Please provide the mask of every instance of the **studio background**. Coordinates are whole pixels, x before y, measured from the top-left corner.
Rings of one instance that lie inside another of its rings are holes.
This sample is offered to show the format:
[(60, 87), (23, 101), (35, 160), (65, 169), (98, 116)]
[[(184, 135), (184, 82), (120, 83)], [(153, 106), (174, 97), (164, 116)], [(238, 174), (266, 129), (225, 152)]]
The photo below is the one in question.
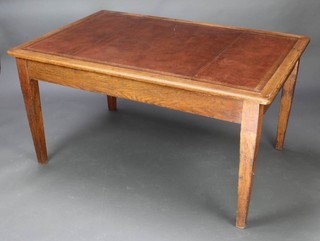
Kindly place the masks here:
[[(27, 0), (0, 0), (0, 52), (1, 56), (0, 101), (0, 240), (225, 240), (319, 240), (320, 236), (320, 90), (319, 86), (320, 64), (320, 0), (285, 0), (255, 1), (249, 0), (227, 1), (207, 0), (111, 1), (57, 0), (53, 1)], [(105, 96), (44, 83), (40, 83), (40, 88), (49, 159), (48, 166), (38, 166), (24, 107), (14, 59), (5, 54), (8, 49), (102, 9), (138, 13), (250, 28), (307, 35), (312, 40), (302, 58), (284, 151), (279, 153), (272, 146), (275, 137), (279, 105), (279, 97), (265, 116), (247, 229), (239, 230), (234, 227), (239, 147), (239, 129), (238, 125), (120, 99), (118, 112), (113, 113), (107, 112)]]

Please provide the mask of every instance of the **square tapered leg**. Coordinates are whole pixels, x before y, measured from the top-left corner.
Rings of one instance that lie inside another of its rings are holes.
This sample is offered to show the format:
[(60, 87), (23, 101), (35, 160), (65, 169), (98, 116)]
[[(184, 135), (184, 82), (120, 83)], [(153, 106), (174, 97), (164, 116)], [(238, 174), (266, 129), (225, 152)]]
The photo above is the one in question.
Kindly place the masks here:
[(263, 106), (257, 103), (245, 101), (243, 105), (241, 128), (240, 139), (240, 163), (239, 167), (238, 188), (238, 200), (237, 209), (236, 226), (239, 228), (245, 228), (247, 219), (250, 200), (254, 176), (255, 166), (257, 156), (260, 140), (263, 117)]
[(295, 66), (290, 75), (283, 86), (281, 99), (280, 106), (280, 110), (278, 123), (277, 134), (276, 140), (274, 145), (277, 150), (282, 150), (284, 145), (285, 136), (288, 124), (289, 117), (291, 109), (294, 93), (295, 87), (298, 71), (299, 65), (299, 61), (298, 61)]
[(27, 61), (25, 60), (17, 59), (17, 65), (20, 81), (22, 91), (26, 110), (30, 128), (33, 140), (38, 161), (41, 164), (46, 164), (48, 159), (47, 154), (45, 136), (44, 129), (42, 113), (41, 109), (40, 94), (39, 90), (38, 81), (29, 78), (27, 66)]

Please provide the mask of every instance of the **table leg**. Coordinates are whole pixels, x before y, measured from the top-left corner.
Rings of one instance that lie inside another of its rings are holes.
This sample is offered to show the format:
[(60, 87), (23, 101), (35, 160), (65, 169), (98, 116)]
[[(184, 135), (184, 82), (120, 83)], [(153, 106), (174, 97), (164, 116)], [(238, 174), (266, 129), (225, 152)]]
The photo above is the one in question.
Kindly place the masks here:
[(17, 59), (17, 65), (21, 86), (22, 91), (24, 99), (25, 106), (30, 127), (35, 148), (36, 153), (39, 164), (45, 164), (48, 158), (47, 156), (46, 143), (45, 138), (43, 121), (41, 107), (39, 88), (37, 80), (30, 79), (29, 76), (27, 66), (27, 60)]
[(279, 119), (278, 122), (277, 135), (274, 147), (278, 150), (282, 150), (284, 145), (284, 141), (287, 128), (288, 122), (289, 117), (293, 99), (296, 80), (298, 72), (299, 65), (299, 61), (298, 61), (295, 66), (290, 75), (286, 81), (283, 87), (282, 92), (280, 107)]
[(251, 192), (252, 188), (257, 154), (260, 141), (261, 130), (262, 126), (263, 114), (263, 106), (257, 103), (246, 101), (244, 101), (243, 105), (241, 126), (240, 141), (240, 163), (239, 167), (238, 188), (238, 202), (237, 209), (236, 226), (239, 228), (245, 228), (249, 205)]
[(107, 97), (108, 107), (109, 111), (116, 111), (117, 107), (117, 98), (112, 96), (107, 95)]

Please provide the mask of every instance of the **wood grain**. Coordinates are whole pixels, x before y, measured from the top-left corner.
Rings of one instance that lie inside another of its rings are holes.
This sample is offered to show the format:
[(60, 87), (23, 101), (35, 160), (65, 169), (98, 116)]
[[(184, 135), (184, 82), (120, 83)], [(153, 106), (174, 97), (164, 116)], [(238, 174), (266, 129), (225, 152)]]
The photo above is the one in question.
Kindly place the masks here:
[(238, 202), (237, 209), (236, 226), (239, 228), (245, 228), (247, 219), (251, 193), (252, 189), (257, 156), (260, 140), (262, 125), (264, 111), (263, 106), (252, 102), (245, 101), (243, 104), (243, 108), (241, 125), (240, 140), (240, 162), (239, 167), (238, 190)]
[(261, 92), (261, 95), (266, 97), (267, 99), (268, 97), (268, 102), (265, 104), (271, 104), (281, 89), (284, 84), (284, 83), (288, 78), (303, 53), (309, 42), (309, 39), (304, 39), (302, 40), (297, 42), (293, 48), (285, 59), (280, 65), (271, 78), (265, 86)]
[(296, 81), (298, 73), (299, 65), (299, 60), (295, 65), (295, 66), (286, 82), (284, 84), (282, 89), (282, 93), (280, 105), (280, 110), (278, 124), (276, 141), (275, 142), (275, 148), (278, 150), (282, 150), (284, 145), (285, 136), (288, 124), (289, 117), (291, 109), (294, 93)]
[(47, 154), (45, 137), (43, 121), (41, 108), (40, 95), (39, 90), (38, 81), (30, 78), (27, 67), (27, 60), (17, 59), (17, 65), (24, 101), (28, 119), (32, 135), (35, 148), (38, 161), (41, 164), (45, 164), (48, 159)]
[(230, 98), (238, 100), (248, 100), (263, 104), (267, 104), (270, 102), (266, 98), (259, 93), (241, 89), (234, 88), (227, 86), (203, 82), (197, 82), (189, 79), (185, 79), (174, 76), (170, 76), (153, 73), (152, 74), (139, 70), (128, 69), (120, 67), (110, 66), (99, 63), (93, 63), (81, 60), (47, 54), (21, 49), (15, 49), (7, 52), (19, 58), (20, 58), (48, 64), (70, 68), (77, 70), (82, 70), (94, 73), (98, 73), (111, 76), (112, 77), (117, 77), (134, 80), (141, 82), (170, 87), (182, 89), (195, 92), (200, 92), (205, 94)]
[(28, 63), (29, 74), (32, 78), (71, 87), (109, 95), (150, 104), (200, 115), (227, 121), (238, 123), (241, 121), (242, 101), (237, 100), (224, 97), (208, 95), (196, 92), (188, 91), (181, 89), (158, 85), (122, 78), (113, 77), (106, 75), (73, 69), (30, 61)]

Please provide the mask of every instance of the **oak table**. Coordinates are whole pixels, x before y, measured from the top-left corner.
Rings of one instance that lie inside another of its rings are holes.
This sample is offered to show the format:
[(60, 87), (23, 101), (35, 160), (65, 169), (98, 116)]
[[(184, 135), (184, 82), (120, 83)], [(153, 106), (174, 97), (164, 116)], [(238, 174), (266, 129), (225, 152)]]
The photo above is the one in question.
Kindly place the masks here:
[(279, 120), (275, 148), (281, 151), (283, 147), (299, 64), (299, 60), (309, 41), (307, 37), (296, 35), (248, 29), (149, 16), (109, 11), (101, 11), (10, 50), (8, 54), (16, 57), (17, 66), (26, 109), (38, 161), (43, 164), (48, 161), (39, 92), (38, 81), (44, 81), (80, 89), (106, 94), (110, 111), (116, 110), (116, 98), (118, 97), (160, 106), (222, 120), (241, 124), (240, 139), (240, 157), (238, 187), (238, 201), (236, 219), (236, 226), (242, 228), (246, 227), (246, 222), (263, 119), (265, 113), (281, 89), (282, 93)]

